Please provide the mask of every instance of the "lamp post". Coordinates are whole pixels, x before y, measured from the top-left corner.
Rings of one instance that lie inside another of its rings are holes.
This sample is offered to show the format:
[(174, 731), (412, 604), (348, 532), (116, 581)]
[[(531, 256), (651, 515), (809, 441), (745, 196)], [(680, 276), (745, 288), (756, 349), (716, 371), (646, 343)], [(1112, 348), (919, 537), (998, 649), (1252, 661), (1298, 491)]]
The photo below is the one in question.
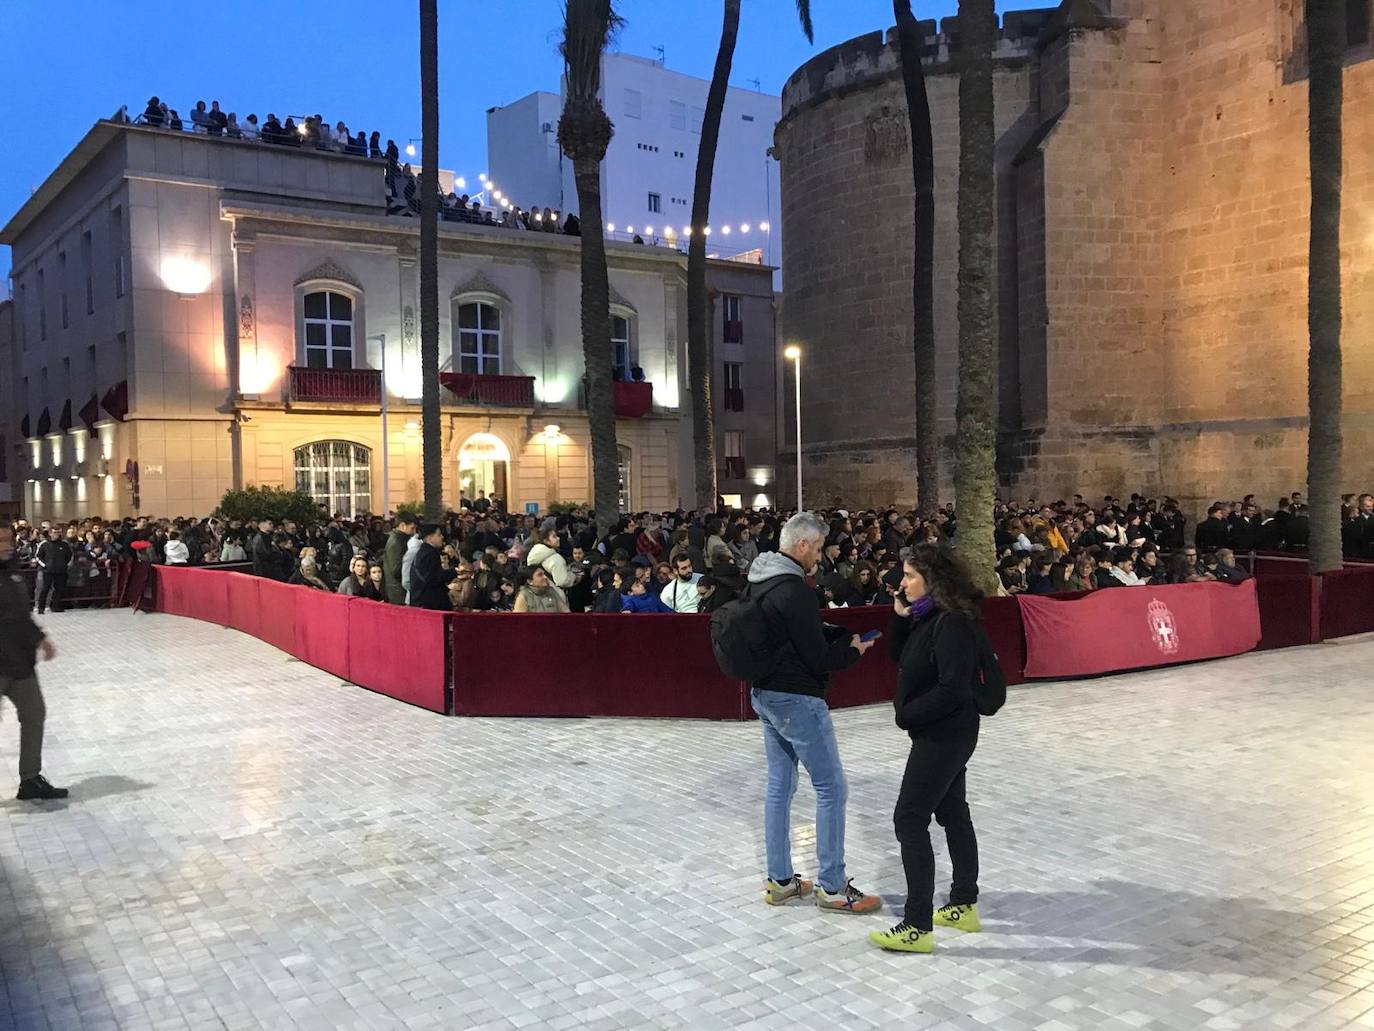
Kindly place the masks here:
[(372, 338), (380, 341), (380, 369), (381, 373), (380, 392), (380, 400), (382, 455), (382, 498), (383, 510), (381, 514), (384, 519), (389, 511), (389, 450), (388, 427), (388, 392), (386, 374), (386, 334), (375, 334)]
[(797, 481), (797, 512), (804, 511), (803, 503), (802, 478), (802, 457), (801, 444), (802, 440), (801, 425), (801, 400), (800, 373), (801, 350), (797, 345), (788, 345), (784, 351), (784, 357), (794, 363), (795, 403)]

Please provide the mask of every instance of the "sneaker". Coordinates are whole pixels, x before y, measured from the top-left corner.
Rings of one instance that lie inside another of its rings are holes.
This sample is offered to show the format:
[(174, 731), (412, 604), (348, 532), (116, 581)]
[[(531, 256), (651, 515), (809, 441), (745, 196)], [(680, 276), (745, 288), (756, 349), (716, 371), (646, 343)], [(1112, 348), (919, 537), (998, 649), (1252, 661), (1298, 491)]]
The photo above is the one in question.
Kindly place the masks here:
[(932, 931), (922, 931), (904, 921), (885, 931), (873, 931), (869, 933), (869, 940), (885, 950), (929, 954), (934, 952), (934, 940)]
[(765, 902), (770, 905), (779, 906), (810, 897), (813, 891), (813, 882), (795, 875), (787, 882), (776, 882), (770, 879), (766, 882), (765, 893)]
[(817, 907), (824, 911), (864, 914), (881, 910), (882, 904), (880, 897), (866, 895), (854, 887), (851, 880), (847, 882), (843, 890), (833, 894), (818, 886), (815, 891)]
[(68, 797), (69, 793), (68, 789), (55, 787), (40, 775), (20, 782), (17, 799), (22, 800), (49, 800), (64, 799)]
[(978, 932), (982, 929), (976, 903), (969, 905), (948, 905), (935, 910), (933, 921), (936, 926), (946, 927), (970, 933)]

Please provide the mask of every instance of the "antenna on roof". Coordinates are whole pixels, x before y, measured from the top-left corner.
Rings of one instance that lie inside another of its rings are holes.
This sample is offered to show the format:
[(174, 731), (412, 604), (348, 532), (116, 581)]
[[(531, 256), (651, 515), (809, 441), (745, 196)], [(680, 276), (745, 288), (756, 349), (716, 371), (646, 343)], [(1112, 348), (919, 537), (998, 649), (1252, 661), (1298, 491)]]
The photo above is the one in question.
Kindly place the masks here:
[(657, 53), (660, 66), (665, 66), (665, 49), (662, 45), (650, 48)]
[(756, 92), (761, 92), (761, 80), (757, 78), (745, 80), (750, 83), (754, 86)]

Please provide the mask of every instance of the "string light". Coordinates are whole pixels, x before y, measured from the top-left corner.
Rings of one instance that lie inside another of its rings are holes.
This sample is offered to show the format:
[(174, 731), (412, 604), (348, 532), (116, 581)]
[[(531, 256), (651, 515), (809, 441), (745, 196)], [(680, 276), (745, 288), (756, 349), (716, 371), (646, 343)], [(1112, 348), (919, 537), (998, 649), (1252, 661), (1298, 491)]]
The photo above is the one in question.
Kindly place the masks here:
[(731, 227), (728, 225), (722, 226), (722, 233), (725, 235), (729, 235), (731, 231)]
[(413, 143), (407, 143), (405, 150), (408, 156), (415, 156), (416, 152), (415, 147)]
[(682, 233), (683, 237), (690, 237), (692, 234), (692, 230), (690, 226), (685, 226)]
[(708, 224), (703, 230), (703, 236), (707, 236), (711, 235), (711, 228)]
[(615, 232), (615, 223), (607, 223), (607, 231), (613, 233)]
[(455, 181), (455, 186), (459, 188), (466, 188), (466, 181), (464, 177), (458, 177)]
[(628, 225), (625, 230), (628, 233), (633, 234), (635, 231), (633, 225)]
[(487, 174), (484, 172), (479, 174), (479, 180), (485, 183), (487, 180)]
[(750, 225), (747, 223), (741, 225), (740, 230), (741, 233), (745, 233), (747, 234), (750, 230)]
[(769, 228), (769, 223), (766, 221), (760, 222), (758, 228), (762, 231), (768, 232)]
[(644, 229), (645, 234), (652, 236), (654, 231), (652, 226), (646, 226)]

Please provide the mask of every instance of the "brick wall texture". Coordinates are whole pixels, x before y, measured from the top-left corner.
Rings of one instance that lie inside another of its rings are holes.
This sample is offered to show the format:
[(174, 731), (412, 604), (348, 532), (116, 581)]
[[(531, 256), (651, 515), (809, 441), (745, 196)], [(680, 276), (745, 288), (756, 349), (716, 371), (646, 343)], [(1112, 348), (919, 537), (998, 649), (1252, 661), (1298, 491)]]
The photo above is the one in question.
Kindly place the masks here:
[[(1308, 225), (1307, 86), (1293, 40), (1301, 40), (1301, 0), (1237, 0), (1215, 5), (1183, 0), (1112, 0), (1109, 17), (1039, 36), (1013, 36), (1010, 15), (999, 45), (996, 78), (997, 126), (1000, 469), (1004, 494), (1016, 497), (1120, 494), (1141, 488), (1174, 495), (1191, 508), (1254, 491), (1267, 504), (1305, 485)], [(788, 80), (778, 132), (784, 230), (783, 338), (803, 346), (803, 463), (808, 502), (911, 503), (915, 495), (911, 272), (913, 227), (910, 154), (894, 38), (872, 33), (819, 55)], [(1368, 47), (1352, 52), (1345, 79), (1344, 266), (1345, 486), (1348, 492), (1370, 488), (1374, 445), (1374, 78)], [(951, 497), (956, 355), (957, 65), (942, 42), (927, 68), (936, 162), (935, 285), (939, 432), (945, 449), (942, 495)]]

